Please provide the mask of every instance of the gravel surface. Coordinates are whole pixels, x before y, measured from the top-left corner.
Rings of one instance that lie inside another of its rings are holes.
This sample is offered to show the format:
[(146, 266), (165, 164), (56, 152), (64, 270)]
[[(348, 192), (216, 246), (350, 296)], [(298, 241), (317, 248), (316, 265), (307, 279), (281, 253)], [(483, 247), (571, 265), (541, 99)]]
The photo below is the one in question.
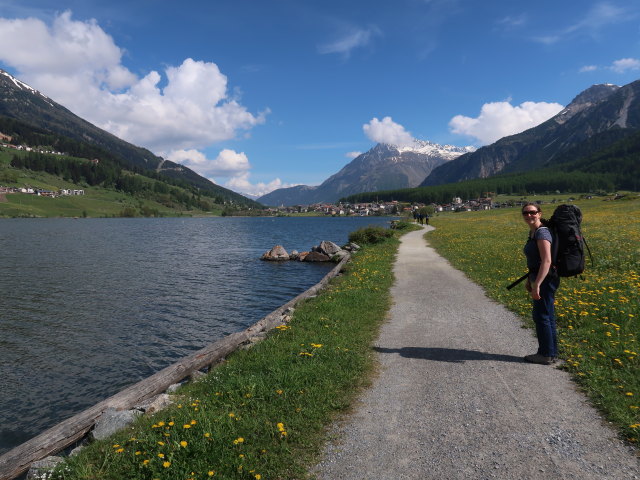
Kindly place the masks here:
[(374, 349), (379, 352), (380, 374), (363, 394), (353, 413), (338, 423), (332, 431), (333, 443), (327, 446), (324, 458), (312, 471), (319, 479), (572, 479), (640, 479), (640, 465), (636, 451), (617, 440), (615, 431), (606, 424), (578, 390), (567, 373), (553, 367), (523, 363), (522, 356), (536, 351), (537, 343), (532, 330), (523, 328), (519, 318), (485, 296), (481, 288), (474, 284), (425, 244), (422, 230), (403, 236), (394, 272), (397, 280), (392, 290), (394, 302)]

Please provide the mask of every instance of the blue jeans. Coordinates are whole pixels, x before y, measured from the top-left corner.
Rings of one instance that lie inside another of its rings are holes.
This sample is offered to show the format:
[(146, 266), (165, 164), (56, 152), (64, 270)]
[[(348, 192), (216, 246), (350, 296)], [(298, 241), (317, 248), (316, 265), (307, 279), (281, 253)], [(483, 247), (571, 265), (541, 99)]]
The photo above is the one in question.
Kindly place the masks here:
[(547, 357), (557, 357), (557, 333), (555, 311), (554, 305), (555, 301), (555, 294), (560, 282), (558, 275), (549, 275), (543, 282), (540, 287), (540, 300), (533, 300), (532, 316), (536, 326), (536, 330), (539, 346), (537, 354)]

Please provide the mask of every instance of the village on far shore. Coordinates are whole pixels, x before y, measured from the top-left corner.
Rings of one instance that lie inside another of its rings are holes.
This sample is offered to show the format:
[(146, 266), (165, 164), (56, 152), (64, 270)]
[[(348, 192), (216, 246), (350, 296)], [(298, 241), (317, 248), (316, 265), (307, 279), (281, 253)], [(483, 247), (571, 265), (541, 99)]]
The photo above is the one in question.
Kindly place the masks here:
[(478, 198), (464, 201), (459, 197), (454, 197), (450, 203), (440, 204), (410, 203), (397, 201), (362, 203), (353, 204), (341, 202), (335, 204), (327, 203), (318, 203), (310, 205), (281, 206), (268, 208), (269, 212), (275, 215), (280, 215), (310, 213), (322, 214), (336, 216), (363, 216), (396, 215), (410, 214), (415, 211), (425, 207), (433, 213), (442, 212), (455, 212), (487, 210), (517, 206), (524, 202), (511, 201), (497, 202), (491, 197)]

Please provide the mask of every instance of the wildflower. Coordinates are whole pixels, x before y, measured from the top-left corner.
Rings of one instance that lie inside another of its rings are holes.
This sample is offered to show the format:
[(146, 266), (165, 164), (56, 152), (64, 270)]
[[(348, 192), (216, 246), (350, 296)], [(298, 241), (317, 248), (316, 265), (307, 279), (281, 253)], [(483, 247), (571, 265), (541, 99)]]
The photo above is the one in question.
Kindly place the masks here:
[(136, 451), (135, 454), (137, 456), (141, 455), (142, 452), (140, 451)]
[(174, 422), (172, 421), (171, 422), (170, 421), (168, 425), (170, 426), (173, 426), (174, 424)]
[(163, 462), (163, 467), (166, 468), (170, 467), (171, 466), (171, 462), (167, 461)]
[(205, 439), (206, 438), (210, 438), (211, 434), (207, 432), (207, 433), (204, 434)]
[(165, 424), (165, 422), (161, 421), (156, 424), (160, 427), (164, 426)]
[(183, 440), (184, 441), (180, 441), (181, 448), (182, 447), (187, 447), (188, 443), (189, 442), (187, 442)]
[(124, 452), (124, 448), (120, 448), (114, 451), (117, 453), (121, 453)]
[(232, 442), (234, 443), (232, 444), (236, 445), (244, 443), (244, 438), (242, 437), (240, 437), (238, 438)]
[(231, 418), (234, 418), (235, 416), (236, 415), (232, 412), (227, 415)]
[(160, 441), (158, 441), (157, 444), (161, 446), (164, 446), (165, 444), (164, 442)]
[(190, 424), (192, 425), (196, 425), (197, 421), (196, 423), (196, 420), (191, 420)]
[(625, 395), (628, 396), (632, 396), (635, 395), (631, 392), (626, 392)]
[(261, 478), (262, 478), (260, 474), (256, 474), (255, 477), (256, 480), (261, 480)]
[(149, 459), (145, 459), (142, 463), (143, 465), (147, 465), (150, 461)]
[(166, 456), (162, 453), (158, 453), (157, 457), (158, 456), (159, 458), (163, 458)]
[(215, 471), (211, 470), (206, 474), (211, 477), (215, 475)]
[(190, 424), (187, 424), (183, 425), (184, 430), (185, 429), (187, 429), (191, 428), (191, 425)]

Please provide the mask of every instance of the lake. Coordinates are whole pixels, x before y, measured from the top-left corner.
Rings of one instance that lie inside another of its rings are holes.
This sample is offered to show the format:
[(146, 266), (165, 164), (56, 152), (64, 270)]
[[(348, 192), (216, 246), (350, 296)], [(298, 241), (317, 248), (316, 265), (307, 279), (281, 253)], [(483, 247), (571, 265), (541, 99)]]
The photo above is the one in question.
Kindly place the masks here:
[(246, 328), (319, 281), (334, 265), (294, 262), (276, 263), (259, 261), (262, 254), (278, 243), (290, 250), (305, 251), (327, 239), (343, 246), (350, 232), (370, 224), (389, 226), (390, 217), (304, 217), (248, 218), (218, 217), (214, 218), (108, 219), (0, 219), (0, 455), (61, 421), (228, 334)]

